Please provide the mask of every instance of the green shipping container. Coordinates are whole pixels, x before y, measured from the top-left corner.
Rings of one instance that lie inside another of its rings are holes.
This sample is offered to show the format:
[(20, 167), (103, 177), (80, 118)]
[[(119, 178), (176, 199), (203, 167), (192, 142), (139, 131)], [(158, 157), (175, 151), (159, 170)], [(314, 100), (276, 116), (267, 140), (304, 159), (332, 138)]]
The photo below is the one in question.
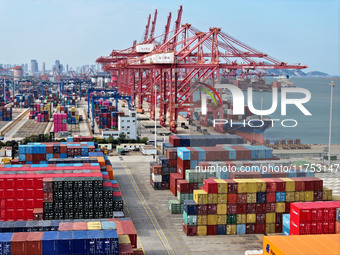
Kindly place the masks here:
[(228, 214), (227, 217), (227, 224), (236, 224), (237, 222), (237, 215), (235, 214)]
[(175, 199), (176, 200), (169, 200), (168, 204), (169, 208), (171, 214), (182, 214), (183, 212), (183, 210), (184, 204), (181, 204), (179, 200)]
[(184, 210), (183, 215), (183, 219), (186, 225), (195, 226), (197, 225), (197, 215), (187, 215), (187, 214)]
[(181, 195), (181, 193), (177, 191), (177, 199), (181, 202), (179, 203), (183, 204), (185, 200), (193, 200), (193, 193), (188, 193), (190, 194), (182, 193)]

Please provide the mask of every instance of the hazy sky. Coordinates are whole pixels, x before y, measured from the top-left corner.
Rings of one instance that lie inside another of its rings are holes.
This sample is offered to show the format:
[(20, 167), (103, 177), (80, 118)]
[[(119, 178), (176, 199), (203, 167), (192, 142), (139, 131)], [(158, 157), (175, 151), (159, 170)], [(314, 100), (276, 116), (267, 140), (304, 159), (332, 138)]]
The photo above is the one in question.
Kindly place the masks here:
[(183, 5), (182, 23), (188, 23), (205, 32), (210, 27), (221, 27), (223, 31), (243, 42), (282, 61), (290, 63), (300, 63), (309, 65), (308, 71), (318, 70), (331, 74), (340, 75), (340, 0), (297, 0), (293, 1), (285, 0), (253, 0), (249, 1), (241, 0), (191, 0), (178, 1), (142, 0), (117, 1), (112, 0), (0, 0), (0, 63), (16, 64), (27, 63), (32, 59), (38, 59), (40, 69), (42, 60), (46, 62), (46, 68), (50, 68), (56, 59), (60, 60), (62, 64), (68, 64), (73, 67), (85, 64), (94, 64), (96, 57), (108, 55), (114, 49), (123, 49), (131, 46), (134, 39), (140, 42), (144, 31), (148, 14), (152, 13), (158, 8), (158, 20), (156, 28), (156, 35), (163, 33), (168, 13), (172, 12), (172, 29), (179, 5)]

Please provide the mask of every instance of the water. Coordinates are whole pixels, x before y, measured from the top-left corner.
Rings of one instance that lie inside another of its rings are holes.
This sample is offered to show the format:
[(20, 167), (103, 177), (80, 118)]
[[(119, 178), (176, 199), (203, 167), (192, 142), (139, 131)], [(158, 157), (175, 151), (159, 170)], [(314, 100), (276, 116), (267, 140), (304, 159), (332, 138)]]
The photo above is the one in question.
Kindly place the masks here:
[[(305, 116), (295, 105), (287, 105), (287, 116), (281, 116), (281, 92), (278, 93), (278, 106), (275, 112), (268, 117), (274, 119), (295, 119), (299, 124), (295, 127), (283, 127), (279, 122), (275, 122), (273, 127), (266, 130), (264, 134), (264, 139), (268, 139), (272, 141), (284, 139), (293, 139), (300, 138), (302, 143), (309, 144), (328, 144), (329, 135), (330, 99), (331, 90), (329, 84), (331, 80), (323, 78), (292, 78), (291, 80), (295, 83), (296, 87), (307, 88), (311, 93), (311, 100), (304, 105), (313, 116)], [(332, 144), (340, 144), (340, 80), (334, 80), (335, 86), (333, 93), (332, 138)], [(261, 109), (261, 96), (263, 96), (263, 109), (270, 109), (272, 102), (272, 92), (253, 92), (254, 102), (254, 107), (257, 109)], [(288, 95), (288, 98), (298, 98), (298, 95)], [(272, 81), (267, 78), (268, 83)], [(302, 98), (304, 95), (300, 94)], [(286, 123), (290, 125), (293, 123)]]

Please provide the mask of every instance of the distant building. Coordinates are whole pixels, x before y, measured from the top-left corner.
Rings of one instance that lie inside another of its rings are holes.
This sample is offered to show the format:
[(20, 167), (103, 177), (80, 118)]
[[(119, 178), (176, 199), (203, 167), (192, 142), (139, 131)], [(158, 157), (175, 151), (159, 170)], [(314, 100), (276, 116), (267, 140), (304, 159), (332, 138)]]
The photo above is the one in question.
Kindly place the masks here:
[(45, 73), (45, 62), (42, 62), (42, 66), (41, 73), (43, 76)]
[(54, 68), (55, 67), (57, 73), (61, 73), (62, 72), (60, 62), (61, 61), (57, 60), (55, 62)]
[(33, 75), (39, 72), (38, 68), (38, 64), (37, 60), (31, 60), (31, 74)]
[(118, 119), (118, 130), (116, 131), (112, 130), (108, 131), (103, 130), (102, 133), (103, 138), (108, 138), (111, 134), (115, 139), (118, 138), (120, 133), (124, 133), (125, 134), (127, 139), (137, 139), (137, 115), (136, 111), (131, 111), (131, 109), (129, 112), (129, 116), (119, 116)]
[(66, 64), (66, 73), (70, 72), (69, 71), (69, 66), (70, 65)]

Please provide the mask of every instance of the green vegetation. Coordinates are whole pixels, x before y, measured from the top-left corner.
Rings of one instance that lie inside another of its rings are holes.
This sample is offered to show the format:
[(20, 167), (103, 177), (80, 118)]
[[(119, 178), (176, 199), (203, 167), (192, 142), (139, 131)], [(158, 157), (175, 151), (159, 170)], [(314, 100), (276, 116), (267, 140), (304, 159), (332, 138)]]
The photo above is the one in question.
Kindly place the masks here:
[(92, 139), (94, 143), (95, 142), (99, 144), (112, 144), (114, 148), (116, 144), (117, 145), (124, 143), (142, 143), (146, 144), (148, 142), (148, 138), (146, 137), (142, 137), (144, 138), (137, 137), (137, 139), (126, 139), (126, 135), (124, 133), (120, 133), (118, 138), (116, 140), (113, 136), (109, 136), (107, 139), (101, 138), (97, 138), (93, 137)]

